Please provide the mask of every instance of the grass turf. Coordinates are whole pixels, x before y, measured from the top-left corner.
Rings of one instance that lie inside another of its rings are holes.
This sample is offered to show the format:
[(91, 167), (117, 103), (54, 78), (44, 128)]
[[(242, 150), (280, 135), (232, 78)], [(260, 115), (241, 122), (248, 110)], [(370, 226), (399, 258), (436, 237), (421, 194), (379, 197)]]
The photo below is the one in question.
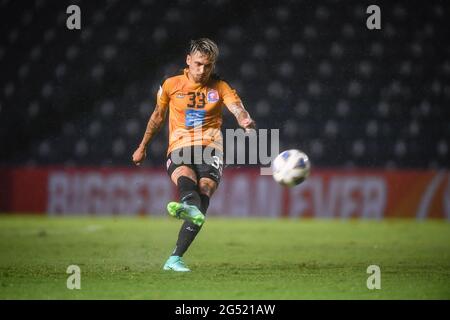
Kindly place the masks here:
[[(173, 248), (181, 221), (167, 218), (62, 218), (0, 215), (0, 299), (450, 299), (450, 224), (442, 221), (421, 222), (404, 220), (380, 221), (346, 220), (232, 219), (209, 218), (184, 259), (193, 272), (179, 273), (162, 270), (162, 266)], [(81, 290), (66, 289), (67, 267), (74, 264), (81, 268)], [(367, 290), (367, 267), (374, 264), (381, 267), (381, 290)]]

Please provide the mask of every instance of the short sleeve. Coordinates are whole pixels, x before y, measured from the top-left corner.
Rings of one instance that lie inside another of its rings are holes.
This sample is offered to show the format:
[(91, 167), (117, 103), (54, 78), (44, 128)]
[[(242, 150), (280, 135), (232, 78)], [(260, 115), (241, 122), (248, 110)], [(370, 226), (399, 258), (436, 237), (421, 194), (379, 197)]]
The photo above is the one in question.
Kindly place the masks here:
[(168, 107), (170, 98), (169, 95), (168, 90), (168, 86), (167, 81), (164, 81), (164, 83), (162, 85), (161, 84), (157, 93), (157, 99), (156, 101), (158, 106), (163, 107)]
[(226, 81), (221, 81), (220, 84), (221, 94), (224, 104), (228, 106), (232, 104), (237, 104), (242, 103), (242, 102), (235, 89), (231, 88)]

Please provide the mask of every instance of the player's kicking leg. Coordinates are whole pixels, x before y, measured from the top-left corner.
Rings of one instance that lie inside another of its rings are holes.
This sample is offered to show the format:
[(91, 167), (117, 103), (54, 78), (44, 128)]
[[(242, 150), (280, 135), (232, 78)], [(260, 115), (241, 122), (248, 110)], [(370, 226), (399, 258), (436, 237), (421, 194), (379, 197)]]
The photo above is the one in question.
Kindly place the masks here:
[(205, 218), (203, 213), (200, 211), (201, 205), (201, 198), (198, 191), (198, 187), (196, 182), (197, 178), (196, 174), (193, 169), (187, 166), (180, 166), (175, 169), (171, 175), (171, 179), (177, 186), (180, 195), (181, 201), (180, 203), (174, 202), (169, 203), (167, 208), (170, 215), (180, 219), (185, 220), (179, 232), (178, 238), (175, 249), (172, 254), (166, 262), (163, 268), (164, 270), (185, 271), (191, 271), (185, 264), (182, 257), (196, 236), (204, 222)]
[(205, 217), (201, 211), (194, 205), (189, 205), (182, 200), (184, 202), (170, 202), (167, 206), (168, 214), (178, 219), (182, 219), (186, 221), (189, 221), (200, 227), (204, 224)]
[(200, 211), (201, 205), (201, 199), (198, 191), (197, 180), (197, 176), (193, 169), (187, 166), (180, 166), (174, 170), (171, 176), (172, 181), (176, 184), (180, 195), (181, 202), (171, 202), (166, 206), (170, 216), (190, 222), (200, 227), (203, 225), (205, 219), (204, 214)]
[[(203, 217), (203, 222), (209, 205), (210, 198), (217, 188), (222, 174), (223, 163), (218, 156), (214, 156), (212, 161), (206, 161), (199, 165), (195, 165), (195, 170), (189, 166), (182, 166), (176, 167), (169, 158), (168, 163), (168, 171), (172, 180), (177, 186), (183, 203), (172, 203), (168, 205), (169, 214), (182, 218), (184, 217), (191, 217), (185, 220), (180, 230), (175, 250), (172, 255), (166, 263), (164, 267), (165, 270), (185, 271), (189, 271), (181, 258), (187, 250), (201, 229), (203, 223), (195, 223), (199, 221), (194, 217), (199, 216)], [(183, 204), (188, 209), (183, 209)]]
[[(190, 271), (188, 267), (184, 263), (182, 256), (189, 247), (201, 229), (201, 225), (199, 226), (195, 224), (188, 220), (186, 220), (183, 224), (180, 230), (178, 238), (177, 245), (171, 257), (169, 258), (164, 266), (164, 270), (185, 271)], [(213, 193), (217, 187), (217, 182), (211, 179), (207, 178), (200, 178), (198, 186), (199, 193), (200, 199), (200, 210), (206, 214), (209, 204), (209, 200)]]
[[(189, 247), (201, 229), (201, 226), (195, 225), (186, 220), (180, 230), (176, 248), (173, 255), (169, 259), (164, 267), (165, 271), (171, 269), (177, 271), (190, 271), (185, 265), (181, 257)], [(202, 212), (206, 214), (209, 204), (209, 200), (212, 195), (217, 187), (217, 182), (211, 179), (203, 177), (199, 179), (198, 188), (201, 201), (200, 208)], [(173, 265), (173, 267), (169, 266)]]

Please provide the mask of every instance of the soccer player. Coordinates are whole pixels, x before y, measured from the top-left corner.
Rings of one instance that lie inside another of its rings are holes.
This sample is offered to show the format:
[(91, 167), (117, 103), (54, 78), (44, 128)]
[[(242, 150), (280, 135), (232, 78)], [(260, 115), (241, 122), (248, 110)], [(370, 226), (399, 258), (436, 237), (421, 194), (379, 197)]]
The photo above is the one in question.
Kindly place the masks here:
[(187, 66), (181, 74), (166, 79), (159, 88), (155, 110), (151, 115), (143, 139), (132, 157), (134, 163), (139, 166), (146, 156), (147, 146), (162, 126), (169, 110), (169, 144), (167, 152), (167, 170), (172, 182), (176, 185), (182, 202), (170, 202), (167, 207), (169, 215), (185, 220), (179, 232), (175, 249), (164, 265), (163, 270), (189, 271), (182, 258), (203, 225), (211, 197), (217, 188), (222, 175), (223, 163), (223, 145), (221, 132), (222, 116), (222, 106), (225, 105), (235, 116), (240, 126), (248, 131), (255, 128), (255, 124), (244, 107), (240, 98), (235, 91), (228, 84), (213, 73), (215, 64), (219, 54), (218, 46), (211, 40), (206, 38), (191, 40), (186, 59)]

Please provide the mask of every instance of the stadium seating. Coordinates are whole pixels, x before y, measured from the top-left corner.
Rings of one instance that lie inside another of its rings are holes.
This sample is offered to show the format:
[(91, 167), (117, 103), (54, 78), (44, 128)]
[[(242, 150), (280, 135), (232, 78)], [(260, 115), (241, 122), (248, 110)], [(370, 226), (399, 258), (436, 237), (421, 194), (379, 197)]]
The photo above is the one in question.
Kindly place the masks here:
[[(447, 22), (450, 8), (444, 1), (432, 1), (419, 10), (405, 3), (382, 2), (382, 29), (370, 31), (366, 27), (366, 5), (335, 1), (274, 1), (270, 7), (261, 2), (205, 1), (198, 5), (192, 0), (164, 1), (54, 1), (37, 0), (33, 2), (2, 0), (0, 4), (2, 42), (0, 46), (0, 165), (131, 166), (131, 154), (139, 143), (154, 105), (156, 92), (161, 80), (183, 67), (186, 43), (192, 38), (207, 36), (217, 41), (222, 52), (216, 70), (240, 93), (245, 105), (257, 122), (259, 128), (280, 128), (281, 149), (300, 148), (311, 156), (313, 165), (327, 167), (434, 168), (448, 167), (450, 134), (450, 29)], [(150, 146), (147, 164), (157, 166), (164, 164), (167, 125)], [(77, 3), (82, 9), (82, 29), (70, 31), (66, 28), (66, 6)], [(236, 124), (232, 116), (225, 110), (224, 128), (234, 128)]]

